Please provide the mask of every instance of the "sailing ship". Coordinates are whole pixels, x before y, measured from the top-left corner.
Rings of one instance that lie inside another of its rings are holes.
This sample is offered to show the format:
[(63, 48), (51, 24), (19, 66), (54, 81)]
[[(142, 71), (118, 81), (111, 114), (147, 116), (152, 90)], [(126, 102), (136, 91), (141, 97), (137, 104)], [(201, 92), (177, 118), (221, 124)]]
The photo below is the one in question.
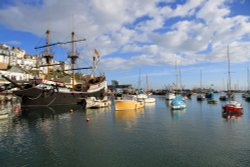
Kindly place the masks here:
[(12, 92), (17, 96), (20, 97), (22, 107), (50, 106), (67, 105), (74, 105), (79, 104), (85, 107), (86, 105), (86, 97), (93, 97), (102, 98), (105, 92), (106, 87), (107, 83), (105, 77), (106, 76), (101, 76), (89, 79), (88, 81), (83, 84), (79, 84), (75, 84), (75, 75), (74, 71), (82, 69), (90, 69), (93, 67), (83, 68), (79, 68), (75, 69), (74, 66), (78, 57), (79, 57), (77, 53), (75, 53), (74, 42), (84, 41), (86, 39), (75, 40), (74, 36), (74, 32), (72, 32), (72, 40), (67, 42), (58, 42), (50, 45), (50, 32), (46, 30), (46, 46), (37, 47), (36, 49), (41, 48), (46, 48), (45, 53), (42, 57), (46, 59), (47, 67), (47, 71), (50, 75), (50, 67), (54, 65), (50, 63), (53, 57), (50, 53), (49, 47), (54, 45), (72, 43), (72, 52), (68, 56), (71, 61), (71, 69), (72, 73), (71, 78), (71, 87), (66, 87), (65, 83), (47, 79), (36, 79), (30, 82), (28, 85), (22, 86), (18, 84), (14, 81), (10, 79), (5, 76), (1, 76), (6, 79), (16, 86), (16, 87), (20, 89)]
[(243, 113), (243, 108), (241, 103), (236, 101), (232, 101), (231, 98), (232, 100), (231, 85), (231, 79), (230, 64), (229, 47), (228, 45), (227, 47), (227, 51), (228, 67), (228, 94), (227, 92), (228, 98), (228, 103), (222, 107), (223, 111), (223, 115), (227, 115), (231, 117), (231, 116), (235, 115), (239, 116), (237, 115), (242, 115)]

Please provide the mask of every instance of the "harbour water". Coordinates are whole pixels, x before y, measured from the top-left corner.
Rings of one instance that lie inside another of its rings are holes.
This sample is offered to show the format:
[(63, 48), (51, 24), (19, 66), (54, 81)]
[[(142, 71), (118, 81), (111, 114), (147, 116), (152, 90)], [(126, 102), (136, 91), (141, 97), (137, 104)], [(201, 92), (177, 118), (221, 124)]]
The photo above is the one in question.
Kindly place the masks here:
[[(244, 116), (233, 119), (226, 119), (222, 117), (222, 101), (217, 104), (209, 104), (205, 101), (198, 103), (194, 95), (191, 100), (186, 101), (188, 108), (184, 111), (171, 111), (166, 102), (164, 96), (156, 96), (156, 104), (152, 105), (146, 105), (144, 110), (130, 111), (114, 111), (114, 107), (99, 109), (89, 109), (85, 110), (80, 107), (74, 108), (70, 107), (56, 108), (23, 109), (22, 114), (14, 109), (11, 110), (8, 118), (0, 120), (0, 166), (4, 167), (27, 166), (92, 166), (126, 167), (131, 166), (146, 167), (159, 166), (181, 167), (185, 166), (200, 167), (220, 167), (224, 166), (231, 167), (242, 167), (249, 166), (250, 162), (250, 103), (246, 102), (241, 98), (241, 94), (237, 94), (236, 99), (242, 103), (244, 108)], [(91, 120), (86, 121), (87, 117)]]

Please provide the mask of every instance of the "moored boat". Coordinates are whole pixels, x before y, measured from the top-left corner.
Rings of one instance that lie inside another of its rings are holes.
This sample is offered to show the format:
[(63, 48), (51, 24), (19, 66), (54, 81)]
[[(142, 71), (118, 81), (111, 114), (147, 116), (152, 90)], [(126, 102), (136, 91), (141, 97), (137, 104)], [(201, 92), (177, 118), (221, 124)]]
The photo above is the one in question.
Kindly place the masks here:
[(186, 108), (186, 104), (183, 100), (183, 97), (179, 95), (177, 96), (171, 101), (170, 105), (171, 109), (185, 109)]
[(144, 102), (132, 100), (115, 100), (115, 110), (132, 110), (142, 108), (144, 107)]
[(228, 97), (224, 95), (222, 95), (219, 97), (220, 101), (227, 101), (228, 99)]
[(236, 114), (238, 114), (242, 115), (243, 113), (243, 109), (242, 104), (236, 101), (230, 101), (225, 105), (223, 107), (223, 113), (231, 115)]
[(165, 96), (165, 99), (168, 100), (172, 100), (177, 96), (172, 92), (167, 92)]
[(86, 100), (86, 108), (97, 108), (110, 107), (111, 105), (111, 99), (110, 101), (106, 95), (103, 99), (98, 99), (95, 97), (88, 97)]
[(250, 93), (249, 93), (245, 95), (245, 100), (248, 102), (250, 102)]
[(99, 90), (95, 92), (73, 91), (66, 87), (64, 83), (46, 80), (41, 80), (41, 83), (37, 85), (27, 89), (23, 89), (15, 91), (12, 92), (17, 96), (21, 98), (21, 104), (23, 107), (46, 106), (68, 105), (80, 104), (81, 105), (86, 106), (86, 101), (84, 100), (88, 97), (99, 97), (104, 93), (105, 87), (100, 88)]
[(140, 90), (139, 91), (138, 95), (136, 95), (138, 101), (142, 101), (146, 103), (155, 103), (155, 98), (150, 97), (148, 94), (146, 94), (142, 89)]
[(151, 98), (149, 97), (143, 101), (146, 103), (155, 103), (156, 99), (155, 98)]
[[(58, 79), (50, 80), (52, 79), (35, 79), (25, 86), (19, 85), (12, 80), (2, 75), (2, 77), (9, 81), (14, 85), (20, 89), (12, 92), (13, 94), (21, 98), (21, 103), (22, 107), (48, 106), (69, 105), (74, 105), (79, 104), (85, 106), (87, 97), (94, 97), (98, 99), (103, 98), (105, 93), (107, 89), (107, 82), (105, 76), (102, 75), (97, 77), (93, 76), (84, 80), (79, 80), (77, 84), (75, 84), (75, 75), (74, 70), (97, 68), (95, 67), (79, 68), (75, 69), (74, 66), (78, 57), (78, 55), (75, 51), (74, 47), (74, 43), (79, 41), (83, 41), (86, 39), (78, 40), (74, 40), (74, 32), (72, 32), (72, 40), (67, 42), (60, 42), (53, 44), (49, 44), (50, 35), (48, 30), (46, 33), (47, 38), (46, 45), (36, 48), (46, 48), (45, 52), (42, 57), (46, 59), (48, 69), (47, 70), (47, 74), (48, 78), (51, 73), (50, 69), (52, 56), (50, 52), (49, 46), (53, 46), (59, 44), (72, 43), (72, 53), (69, 54), (68, 57), (71, 61), (71, 68), (70, 70), (72, 74), (71, 79), (70, 88), (66, 86), (65, 82), (59, 82)], [(98, 54), (95, 58), (100, 56)]]
[(115, 105), (115, 110), (133, 110), (141, 108), (145, 107), (144, 106), (144, 101), (137, 101), (139, 100), (135, 97), (137, 96), (133, 96), (131, 97), (127, 97), (124, 99), (119, 99), (114, 101)]
[(197, 96), (197, 101), (204, 101), (205, 100), (205, 96), (201, 94), (200, 94), (198, 95)]
[(223, 111), (223, 114), (226, 114), (232, 116), (234, 114), (238, 115), (242, 115), (243, 113), (243, 108), (241, 103), (236, 101), (231, 101), (232, 97), (234, 97), (232, 93), (231, 92), (231, 81), (230, 64), (229, 49), (229, 45), (227, 48), (228, 67), (228, 90), (227, 94), (228, 96), (228, 100), (229, 100), (227, 104), (226, 104), (222, 107)]
[(217, 100), (215, 100), (214, 93), (213, 92), (209, 92), (208, 94), (207, 92), (207, 100), (208, 104), (217, 104)]

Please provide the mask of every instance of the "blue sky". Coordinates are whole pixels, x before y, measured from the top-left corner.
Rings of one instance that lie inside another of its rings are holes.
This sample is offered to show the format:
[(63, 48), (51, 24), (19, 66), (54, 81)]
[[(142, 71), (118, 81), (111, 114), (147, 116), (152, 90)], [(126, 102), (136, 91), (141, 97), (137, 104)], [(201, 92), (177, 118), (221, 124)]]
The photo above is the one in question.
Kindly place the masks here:
[[(6, 1), (0, 0), (0, 43), (6, 43), (11, 46), (21, 47), (29, 53), (39, 54), (40, 50), (34, 50), (35, 46), (44, 44), (45, 30), (50, 29), (52, 42), (70, 40), (70, 32), (75, 31), (77, 38), (86, 38), (88, 41), (76, 44), (81, 56), (78, 62), (79, 67), (90, 65), (90, 59), (95, 48), (101, 52), (101, 61), (98, 71), (106, 74), (108, 81), (117, 80), (124, 84), (133, 84), (136, 88), (140, 74), (142, 86), (144, 86), (147, 74), (151, 89), (160, 89), (175, 82), (175, 64), (177, 63), (181, 70), (182, 82), (186, 88), (198, 87), (200, 83), (200, 70), (202, 70), (203, 77), (202, 81), (204, 86), (208, 87), (213, 84), (215, 88), (221, 89), (226, 87), (227, 77), (227, 44), (230, 48), (232, 79), (232, 88), (247, 88), (247, 68), (250, 59), (250, 0), (244, 0), (141, 0), (137, 1), (131, 0), (74, 0), (70, 1), (64, 0), (12, 0)], [(66, 55), (70, 46), (53, 47), (56, 60), (66, 60)]]

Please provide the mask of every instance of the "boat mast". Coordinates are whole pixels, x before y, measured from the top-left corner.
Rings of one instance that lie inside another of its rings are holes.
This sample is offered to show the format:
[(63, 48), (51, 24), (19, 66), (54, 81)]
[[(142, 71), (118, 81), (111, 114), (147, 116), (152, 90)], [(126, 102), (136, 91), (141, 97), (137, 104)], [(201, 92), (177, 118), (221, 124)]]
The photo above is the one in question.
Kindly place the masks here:
[(93, 59), (92, 71), (93, 75), (92, 73), (94, 79), (96, 75), (96, 56), (94, 54)]
[(141, 88), (141, 70), (139, 68), (139, 73), (138, 86), (138, 92)]
[(178, 71), (177, 62), (175, 62), (176, 76), (176, 91), (178, 92), (179, 87), (178, 84), (179, 83), (178, 80)]
[(249, 71), (249, 67), (247, 67), (247, 77), (248, 83), (247, 81), (248, 85), (248, 93), (250, 90), (250, 85), (248, 84), (250, 84)]
[(202, 92), (202, 70), (200, 70), (200, 89)]
[(229, 49), (229, 45), (227, 45), (227, 51), (228, 65), (228, 96), (230, 102), (231, 96), (231, 78), (230, 63)]
[(51, 53), (50, 52), (50, 32), (48, 29), (46, 32), (46, 42), (45, 53), (41, 56), (44, 58), (45, 58), (47, 66), (48, 64), (47, 69), (47, 74), (50, 74), (50, 69), (51, 61), (53, 57)]
[[(72, 47), (71, 54), (68, 55), (68, 59), (69, 57), (71, 61), (71, 69), (75, 69), (74, 68), (75, 64), (76, 64), (76, 60), (79, 56), (78, 57), (78, 53), (75, 52), (75, 44), (74, 46), (75, 42), (75, 38), (74, 40), (75, 36), (75, 33), (73, 32), (71, 33), (72, 37), (71, 36), (72, 40), (71, 38)], [(75, 82), (74, 83), (75, 79), (75, 74), (74, 70), (72, 70), (72, 88), (74, 88)]]
[(149, 90), (149, 84), (148, 79), (148, 75), (146, 75), (146, 92), (150, 91)]
[(181, 70), (179, 66), (178, 68), (179, 72), (179, 76), (180, 88), (181, 93), (183, 89), (182, 80)]

